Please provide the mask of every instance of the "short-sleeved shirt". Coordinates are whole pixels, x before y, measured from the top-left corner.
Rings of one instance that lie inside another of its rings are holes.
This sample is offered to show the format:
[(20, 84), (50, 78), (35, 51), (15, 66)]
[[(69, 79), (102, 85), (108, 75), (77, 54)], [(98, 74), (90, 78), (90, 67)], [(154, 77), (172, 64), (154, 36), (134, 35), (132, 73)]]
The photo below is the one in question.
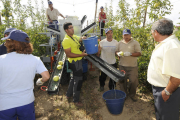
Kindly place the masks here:
[(26, 105), (33, 102), (34, 100), (34, 95), (33, 91), (34, 87), (34, 78), (36, 73), (37, 73), (41, 74), (42, 72), (47, 71), (47, 70), (42, 62), (39, 57), (36, 57), (31, 54), (28, 55), (24, 54), (19, 54), (15, 52), (13, 52), (3, 55), (0, 56), (0, 111), (9, 109), (17, 107)]
[(0, 55), (7, 54), (7, 49), (5, 45), (4, 44), (4, 43), (0, 45)]
[(155, 48), (152, 54), (148, 68), (147, 79), (149, 83), (157, 87), (166, 87), (169, 81), (171, 76), (175, 77), (176, 78), (180, 79), (180, 69), (179, 65), (180, 61), (180, 42), (175, 35), (172, 35), (170, 36), (158, 44)]
[[(103, 19), (106, 19), (106, 13), (105, 13), (104, 12), (102, 13), (102, 12), (100, 12), (99, 21), (100, 22), (100, 20), (101, 20), (100, 15)], [(105, 23), (105, 21), (103, 21)], [(104, 13), (104, 14), (103, 13)]]
[[(127, 43), (126, 44), (125, 40), (121, 40), (119, 43), (116, 51), (120, 52), (120, 51), (124, 52), (128, 52), (133, 53), (140, 52), (141, 54), (141, 49), (140, 45), (138, 41), (134, 40), (131, 38), (131, 40)], [(136, 67), (137, 65), (137, 57), (129, 56), (124, 56), (126, 57), (121, 57), (119, 63), (119, 65), (127, 67)]]
[(117, 41), (113, 39), (111, 42), (107, 41), (107, 39), (105, 39), (101, 41), (100, 40), (99, 44), (101, 48), (101, 57), (100, 55), (101, 59), (102, 59), (108, 63), (111, 64), (115, 64), (116, 62), (115, 54), (117, 45), (118, 45), (118, 42)]
[[(62, 43), (63, 49), (66, 49), (71, 48), (71, 53), (78, 54), (82, 54), (82, 51), (79, 50), (80, 45), (79, 41), (80, 37), (75, 35), (74, 34), (72, 38), (66, 34), (64, 39)], [(81, 57), (78, 57), (74, 58), (68, 58), (68, 60), (71, 64), (74, 59), (75, 63), (77, 60), (81, 60), (83, 58)]]
[(60, 13), (57, 9), (53, 8), (52, 12), (50, 8), (47, 8), (46, 12), (47, 16), (48, 14), (51, 20), (58, 20), (58, 15), (59, 17)]

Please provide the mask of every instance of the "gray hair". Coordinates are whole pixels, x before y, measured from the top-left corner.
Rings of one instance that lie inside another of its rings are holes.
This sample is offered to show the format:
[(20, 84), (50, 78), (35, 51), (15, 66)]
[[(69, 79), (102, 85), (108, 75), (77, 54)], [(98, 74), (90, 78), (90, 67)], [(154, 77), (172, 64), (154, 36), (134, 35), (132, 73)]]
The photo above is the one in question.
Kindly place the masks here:
[(164, 18), (162, 19), (161, 19), (153, 23), (152, 28), (153, 32), (154, 31), (156, 30), (159, 34), (164, 35), (171, 35), (173, 32), (174, 27), (173, 26), (173, 21), (169, 19)]

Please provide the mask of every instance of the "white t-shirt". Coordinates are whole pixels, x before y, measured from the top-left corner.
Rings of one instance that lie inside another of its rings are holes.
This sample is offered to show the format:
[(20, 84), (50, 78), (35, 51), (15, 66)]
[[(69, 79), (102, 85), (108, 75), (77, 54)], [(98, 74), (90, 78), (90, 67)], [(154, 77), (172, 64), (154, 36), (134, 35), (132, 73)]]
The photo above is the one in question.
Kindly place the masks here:
[(180, 79), (180, 69), (179, 65), (180, 59), (180, 42), (175, 35), (171, 35), (171, 36), (167, 38), (157, 45), (152, 54), (148, 68), (147, 79), (149, 83), (157, 87), (166, 87), (170, 79), (170, 76), (172, 76)]
[(103, 39), (103, 40), (99, 42), (101, 49), (101, 54), (100, 58), (107, 62), (107, 63), (111, 64), (115, 64), (116, 62), (115, 54), (116, 48), (118, 44), (118, 42), (117, 41), (113, 39), (111, 42), (107, 41), (107, 39)]
[(26, 105), (33, 102), (34, 100), (34, 95), (33, 91), (34, 87), (34, 78), (36, 73), (37, 73), (41, 74), (42, 72), (47, 71), (47, 70), (42, 62), (39, 57), (36, 57), (32, 55), (19, 54), (15, 52), (11, 52), (13, 53), (10, 53), (0, 56), (0, 111), (21, 106)]
[(58, 15), (59, 17), (60, 13), (57, 9), (53, 8), (52, 12), (50, 8), (47, 8), (46, 12), (47, 16), (48, 14), (51, 20), (58, 20)]

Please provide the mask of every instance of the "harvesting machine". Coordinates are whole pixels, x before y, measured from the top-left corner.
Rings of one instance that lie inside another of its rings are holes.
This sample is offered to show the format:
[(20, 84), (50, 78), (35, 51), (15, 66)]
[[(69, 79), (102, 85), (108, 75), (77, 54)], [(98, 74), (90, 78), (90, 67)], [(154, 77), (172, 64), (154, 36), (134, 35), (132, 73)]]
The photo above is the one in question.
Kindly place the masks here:
[[(61, 44), (64, 38), (65, 34), (65, 32), (63, 28), (63, 24), (66, 22), (70, 22), (73, 24), (74, 30), (74, 34), (80, 36), (87, 34), (88, 31), (95, 27), (96, 28), (96, 32), (94, 33), (89, 33), (88, 35), (92, 36), (96, 36), (100, 33), (97, 33), (97, 26), (95, 22), (86, 27), (87, 28), (82, 29), (82, 25), (87, 17), (86, 15), (81, 19), (83, 20), (77, 20), (79, 19), (75, 16), (69, 16), (65, 19), (61, 19), (58, 21), (59, 23), (57, 27), (55, 23), (55, 28), (50, 27), (49, 25), (45, 23), (44, 25), (45, 27), (45, 31), (44, 33), (40, 33), (38, 34), (43, 34), (48, 36), (49, 38), (50, 36), (49, 43), (42, 44), (39, 46), (45, 46), (46, 48), (46, 55), (44, 56), (41, 57), (41, 59), (44, 63), (48, 63), (50, 66), (49, 71), (51, 74), (51, 75), (47, 89), (47, 92), (50, 94), (54, 94), (58, 93), (60, 84), (64, 84), (68, 82), (70, 78), (70, 76), (72, 72), (69, 68), (68, 70), (68, 63), (66, 59), (66, 55), (63, 49)], [(83, 69), (83, 79), (86, 79), (87, 75), (87, 60), (93, 64), (115, 81), (117, 82), (123, 78), (125, 74), (122, 72), (121, 72), (95, 55), (89, 55), (83, 58), (83, 65), (86, 65), (82, 67), (86, 69)], [(63, 62), (62, 69), (60, 70), (57, 69), (58, 61), (62, 61)], [(59, 76), (59, 80), (57, 81), (53, 81), (53, 77), (55, 76)], [(55, 29), (58, 28), (60, 29)], [(46, 57), (47, 54), (48, 56)]]

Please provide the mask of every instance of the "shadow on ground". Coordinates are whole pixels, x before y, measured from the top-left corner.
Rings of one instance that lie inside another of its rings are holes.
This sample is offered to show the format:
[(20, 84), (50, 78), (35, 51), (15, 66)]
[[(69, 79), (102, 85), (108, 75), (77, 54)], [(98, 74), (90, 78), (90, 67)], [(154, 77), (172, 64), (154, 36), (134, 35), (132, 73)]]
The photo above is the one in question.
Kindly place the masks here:
[[(129, 97), (125, 102), (122, 114), (116, 115), (114, 115), (109, 112), (106, 106), (106, 104), (102, 97), (103, 93), (108, 90), (108, 84), (109, 78), (107, 78), (106, 82), (105, 89), (102, 93), (98, 91), (99, 87), (99, 83), (98, 79), (100, 71), (96, 68), (93, 66), (95, 69), (95, 71), (89, 71), (88, 74), (88, 80), (84, 81), (81, 93), (81, 98), (80, 98), (84, 105), (83, 107), (79, 108), (74, 105), (71, 98), (68, 102), (65, 96), (67, 89), (68, 85), (66, 85), (60, 86), (60, 91), (58, 95), (48, 95), (47, 92), (40, 90), (40, 87), (36, 86), (34, 90), (35, 94), (35, 98), (36, 120), (155, 120), (154, 107), (151, 101), (152, 101), (152, 95), (147, 95), (138, 93), (138, 102), (133, 102)], [(117, 86), (116, 89), (119, 89), (119, 86), (117, 82)], [(48, 83), (44, 84), (48, 86)]]

